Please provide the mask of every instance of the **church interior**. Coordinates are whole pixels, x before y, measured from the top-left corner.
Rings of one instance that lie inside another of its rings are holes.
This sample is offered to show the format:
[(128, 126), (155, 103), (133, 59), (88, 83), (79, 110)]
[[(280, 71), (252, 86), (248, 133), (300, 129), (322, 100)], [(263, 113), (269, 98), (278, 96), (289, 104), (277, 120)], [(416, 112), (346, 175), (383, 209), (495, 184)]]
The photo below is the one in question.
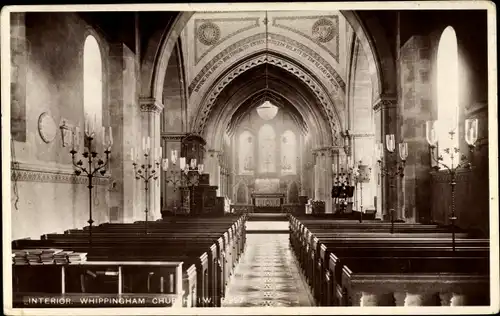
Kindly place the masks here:
[(490, 177), (488, 103), (491, 92), (488, 86), (488, 10), (374, 10), (268, 11), (262, 10), (222, 11), (10, 12), (10, 233), (12, 252), (12, 279), (4, 280), (12, 290), (11, 307), (173, 307), (442, 306), (491, 305), (490, 222)]

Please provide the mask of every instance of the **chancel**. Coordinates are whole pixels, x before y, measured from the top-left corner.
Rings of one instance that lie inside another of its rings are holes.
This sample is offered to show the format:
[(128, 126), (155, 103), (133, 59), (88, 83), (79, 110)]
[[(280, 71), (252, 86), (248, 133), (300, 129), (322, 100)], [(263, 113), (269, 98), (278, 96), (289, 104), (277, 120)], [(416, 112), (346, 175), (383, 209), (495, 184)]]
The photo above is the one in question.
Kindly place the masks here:
[(338, 10), (334, 3), (319, 10), (290, 10), (289, 6), (267, 11), (264, 3), (248, 11), (196, 10), (34, 12), (4, 11), (10, 20), (10, 83), (10, 131), (1, 135), (10, 136), (10, 212), (4, 227), (12, 240), (12, 276), (5, 285), (13, 297), (5, 303), (9, 308), (152, 307), (174, 308), (277, 307), (330, 306), (332, 315), (339, 306), (492, 306), (492, 283), (490, 211), (492, 171), (491, 148), (497, 144), (490, 137), (493, 87), (489, 86), (488, 21), (495, 8), (486, 2), (477, 10)]

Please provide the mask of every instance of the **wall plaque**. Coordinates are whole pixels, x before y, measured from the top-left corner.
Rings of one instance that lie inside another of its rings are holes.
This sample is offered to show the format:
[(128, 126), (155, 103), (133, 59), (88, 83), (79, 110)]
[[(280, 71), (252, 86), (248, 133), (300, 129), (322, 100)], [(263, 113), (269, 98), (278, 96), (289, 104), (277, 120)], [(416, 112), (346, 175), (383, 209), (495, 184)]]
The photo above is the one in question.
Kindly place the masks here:
[(57, 128), (54, 119), (47, 113), (49, 112), (43, 112), (40, 116), (38, 120), (38, 130), (41, 137), (44, 142), (48, 143), (52, 142), (55, 138), (57, 133)]

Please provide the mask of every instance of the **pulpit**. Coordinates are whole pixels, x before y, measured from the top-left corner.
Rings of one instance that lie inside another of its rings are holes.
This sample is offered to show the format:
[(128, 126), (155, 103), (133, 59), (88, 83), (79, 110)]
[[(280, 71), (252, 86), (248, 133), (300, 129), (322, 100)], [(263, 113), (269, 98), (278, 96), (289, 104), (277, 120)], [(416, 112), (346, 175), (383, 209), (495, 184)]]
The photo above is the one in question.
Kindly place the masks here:
[[(186, 186), (181, 187), (182, 197), (182, 213), (187, 215), (216, 214), (224, 214), (224, 203), (221, 204), (217, 197), (217, 192), (218, 186), (213, 186), (209, 185), (209, 174), (201, 174), (198, 179), (198, 184), (194, 185)], [(186, 177), (197, 177), (197, 172), (190, 171)]]

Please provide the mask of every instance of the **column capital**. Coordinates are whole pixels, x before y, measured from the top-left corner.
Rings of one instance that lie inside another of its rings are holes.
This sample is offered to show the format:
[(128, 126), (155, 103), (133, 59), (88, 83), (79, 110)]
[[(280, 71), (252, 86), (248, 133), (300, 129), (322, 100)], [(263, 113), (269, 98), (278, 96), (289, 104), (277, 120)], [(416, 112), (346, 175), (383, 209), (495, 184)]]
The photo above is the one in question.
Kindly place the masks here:
[(322, 147), (314, 149), (313, 150), (312, 152), (313, 156), (331, 156), (333, 151), (333, 146), (329, 147)]
[(149, 97), (140, 97), (139, 99), (140, 109), (141, 107), (141, 112), (148, 112), (161, 113), (164, 107), (164, 105), (155, 98)]
[(180, 133), (161, 133), (161, 138), (171, 142), (181, 142), (183, 138), (184, 138), (186, 134)]
[(397, 104), (397, 97), (394, 95), (381, 94), (375, 101), (373, 104), (373, 110), (376, 111), (393, 108), (396, 108)]
[(222, 154), (221, 151), (213, 149), (210, 149), (206, 150), (206, 151), (209, 157), (217, 157), (217, 158)]

